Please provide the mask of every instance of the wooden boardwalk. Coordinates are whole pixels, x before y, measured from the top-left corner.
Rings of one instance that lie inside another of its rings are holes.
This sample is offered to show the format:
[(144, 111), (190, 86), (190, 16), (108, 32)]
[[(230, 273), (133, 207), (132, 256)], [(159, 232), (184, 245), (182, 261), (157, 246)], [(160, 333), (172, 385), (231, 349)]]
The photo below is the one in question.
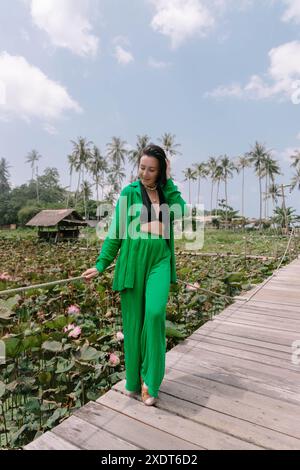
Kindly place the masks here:
[[(159, 399), (155, 407), (146, 407), (136, 398), (127, 397), (123, 380), (95, 402), (90, 402), (69, 418), (25, 447), (25, 449), (96, 449), (100, 450), (161, 449), (175, 450), (200, 449), (300, 449), (300, 258), (282, 269), (248, 301), (238, 300), (196, 331), (186, 340), (167, 353), (166, 374), (160, 390)], [(299, 354), (293, 354), (293, 342), (299, 340)], [(251, 297), (251, 291), (241, 298)]]

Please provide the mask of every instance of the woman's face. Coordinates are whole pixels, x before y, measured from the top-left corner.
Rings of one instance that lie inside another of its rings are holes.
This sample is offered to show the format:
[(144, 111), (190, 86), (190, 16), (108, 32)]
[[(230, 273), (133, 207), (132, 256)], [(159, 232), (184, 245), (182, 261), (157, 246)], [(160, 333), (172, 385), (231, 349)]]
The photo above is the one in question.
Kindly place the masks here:
[(155, 185), (156, 182), (159, 175), (159, 162), (157, 158), (145, 155), (143, 155), (140, 160), (139, 169), (138, 169), (140, 181), (144, 184), (144, 183), (149, 186)]

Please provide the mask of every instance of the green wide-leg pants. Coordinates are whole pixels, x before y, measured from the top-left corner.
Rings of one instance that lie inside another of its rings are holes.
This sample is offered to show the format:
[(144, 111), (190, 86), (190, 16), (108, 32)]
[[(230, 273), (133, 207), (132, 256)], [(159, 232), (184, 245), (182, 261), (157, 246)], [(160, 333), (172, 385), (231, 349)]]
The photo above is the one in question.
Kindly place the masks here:
[(166, 337), (165, 327), (166, 309), (170, 286), (170, 261), (171, 253), (167, 240), (159, 235), (148, 234), (140, 239), (135, 265), (131, 268), (135, 270), (134, 284), (133, 288), (126, 288), (120, 292), (124, 340), (126, 377), (126, 390), (139, 392), (141, 387), (140, 377), (148, 387), (149, 394), (154, 397), (158, 397), (158, 392), (165, 373)]

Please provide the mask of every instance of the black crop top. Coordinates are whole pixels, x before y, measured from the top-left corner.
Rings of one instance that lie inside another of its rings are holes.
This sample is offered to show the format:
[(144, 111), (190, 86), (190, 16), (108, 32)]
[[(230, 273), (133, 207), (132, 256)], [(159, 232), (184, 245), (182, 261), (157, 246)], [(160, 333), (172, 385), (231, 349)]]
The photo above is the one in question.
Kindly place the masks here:
[[(148, 194), (143, 184), (141, 182), (141, 187), (143, 206), (141, 211), (140, 220), (141, 224), (159, 220), (159, 222), (164, 222), (165, 226), (165, 232), (166, 234), (169, 222), (169, 217), (166, 217), (167, 220), (163, 220), (162, 215), (162, 211), (160, 207), (158, 219), (155, 210)], [(159, 199), (159, 205), (165, 204), (164, 208), (168, 209), (167, 203), (160, 185), (158, 185), (157, 188)]]

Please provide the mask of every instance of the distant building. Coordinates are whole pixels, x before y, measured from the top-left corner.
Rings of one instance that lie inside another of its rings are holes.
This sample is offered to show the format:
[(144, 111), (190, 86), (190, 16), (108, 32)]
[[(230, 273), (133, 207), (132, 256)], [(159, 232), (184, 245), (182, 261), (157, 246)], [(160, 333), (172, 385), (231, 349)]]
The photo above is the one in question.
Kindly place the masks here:
[(43, 210), (33, 217), (26, 225), (30, 227), (38, 227), (38, 234), (40, 239), (51, 240), (55, 242), (65, 240), (76, 239), (79, 235), (80, 228), (87, 225), (87, 224), (79, 214), (73, 209), (61, 209), (57, 210)]

